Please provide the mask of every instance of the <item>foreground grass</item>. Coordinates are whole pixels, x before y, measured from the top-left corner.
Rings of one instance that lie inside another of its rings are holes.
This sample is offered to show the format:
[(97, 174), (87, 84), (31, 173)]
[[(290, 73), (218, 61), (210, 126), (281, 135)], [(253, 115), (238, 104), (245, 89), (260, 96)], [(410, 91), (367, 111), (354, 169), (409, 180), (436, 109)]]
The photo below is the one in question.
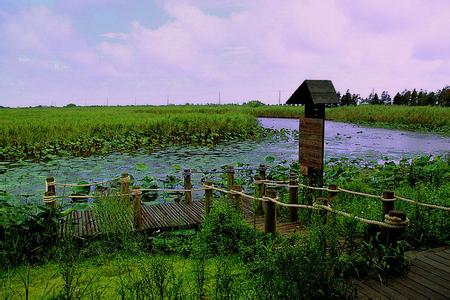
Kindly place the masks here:
[[(303, 107), (281, 106), (262, 106), (256, 107), (233, 105), (215, 105), (197, 106), (176, 106), (102, 107), (42, 108), (0, 109), (0, 159), (5, 160), (34, 159), (47, 159), (53, 156), (78, 156), (103, 155), (115, 151), (133, 151), (142, 147), (150, 149), (174, 143), (213, 145), (222, 141), (236, 139), (254, 139), (265, 135), (254, 117), (275, 117), (296, 118), (303, 115)], [(358, 123), (372, 126), (396, 128), (434, 132), (450, 135), (450, 109), (441, 107), (419, 107), (360, 105), (362, 106), (332, 108), (327, 110), (327, 119), (346, 122)]]
[[(131, 255), (120, 254), (108, 259), (101, 256), (87, 258), (79, 262), (76, 267), (79, 274), (77, 288), (81, 290), (87, 289), (82, 298), (91, 299), (103, 298), (116, 299), (131, 279), (142, 275), (142, 266), (149, 266), (157, 260), (165, 260), (173, 266), (174, 274), (170, 274), (181, 280), (183, 293), (186, 298), (194, 297), (196, 293), (195, 286), (196, 280), (195, 259), (172, 255), (172, 256), (157, 255), (153, 256), (145, 254), (135, 256)], [(54, 262), (50, 262), (37, 266), (23, 266), (0, 274), (1, 287), (0, 292), (0, 299), (21, 299), (25, 298), (27, 287), (30, 299), (41, 298), (49, 299), (58, 297), (63, 293), (64, 281), (61, 275), (61, 266)], [(232, 270), (233, 278), (239, 277), (243, 280), (243, 272), (237, 257), (229, 256), (225, 258), (210, 258), (205, 265), (205, 273), (209, 274), (205, 279), (206, 294), (214, 294), (213, 290), (215, 275), (220, 272), (218, 268), (221, 259), (226, 259)], [(241, 285), (245, 284), (241, 279)]]

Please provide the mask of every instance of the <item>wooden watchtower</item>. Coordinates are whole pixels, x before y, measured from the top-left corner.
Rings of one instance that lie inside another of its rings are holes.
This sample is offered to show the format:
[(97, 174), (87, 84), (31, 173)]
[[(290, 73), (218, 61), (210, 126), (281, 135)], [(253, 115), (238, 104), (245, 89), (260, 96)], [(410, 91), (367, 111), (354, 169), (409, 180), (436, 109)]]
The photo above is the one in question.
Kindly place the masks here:
[[(326, 104), (335, 104), (339, 103), (339, 98), (333, 85), (330, 80), (305, 80), (297, 89), (288, 100), (285, 104), (301, 104), (305, 106), (304, 117), (300, 117), (299, 136), (299, 162), (302, 174), (306, 176), (305, 184), (321, 187), (323, 184), (323, 171), (324, 149), (324, 130), (325, 110)], [(311, 203), (311, 200), (306, 201)]]

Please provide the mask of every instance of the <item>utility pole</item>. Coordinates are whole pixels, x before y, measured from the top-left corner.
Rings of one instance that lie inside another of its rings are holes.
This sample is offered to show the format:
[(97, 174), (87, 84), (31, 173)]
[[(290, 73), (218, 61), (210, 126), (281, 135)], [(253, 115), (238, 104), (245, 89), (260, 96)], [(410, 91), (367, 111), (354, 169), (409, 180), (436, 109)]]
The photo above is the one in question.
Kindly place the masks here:
[(279, 105), (281, 105), (281, 90), (277, 91), (280, 93), (278, 93), (279, 95), (278, 99), (279, 97), (279, 99), (278, 103), (279, 101)]
[(107, 96), (107, 102), (106, 106), (109, 106), (109, 96)]
[(134, 104), (136, 107), (137, 104), (136, 95), (134, 98)]
[(219, 96), (218, 101), (219, 99), (219, 106), (221, 103), (221, 94), (219, 91)]
[(167, 104), (166, 104), (168, 107), (169, 103), (169, 96), (167, 94), (167, 98), (166, 101), (167, 99)]

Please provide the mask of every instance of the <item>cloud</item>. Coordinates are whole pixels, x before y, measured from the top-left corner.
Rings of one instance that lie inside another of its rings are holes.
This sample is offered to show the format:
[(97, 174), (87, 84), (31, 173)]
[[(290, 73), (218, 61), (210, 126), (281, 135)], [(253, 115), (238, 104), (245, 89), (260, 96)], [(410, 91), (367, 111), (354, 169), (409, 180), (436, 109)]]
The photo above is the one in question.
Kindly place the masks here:
[[(122, 27), (109, 30), (91, 37), (78, 28), (75, 20), (83, 17), (89, 8), (108, 8), (107, 3), (102, 0), (76, 2), (58, 0), (53, 7), (31, 6), (19, 11), (0, 14), (0, 33), (4, 41), (0, 47), (0, 62), (9, 79), (7, 88), (0, 78), (0, 100), (7, 98), (15, 99), (25, 96), (40, 101), (36, 94), (52, 97), (91, 98), (132, 98), (136, 95), (164, 103), (168, 93), (173, 101), (186, 102), (192, 98), (207, 101), (221, 92), (224, 101), (243, 101), (256, 98), (276, 103), (279, 88), (286, 99), (303, 79), (323, 78), (333, 80), (337, 89), (344, 92), (347, 88), (364, 95), (373, 89), (395, 92), (407, 88), (437, 89), (447, 84), (450, 77), (450, 46), (446, 37), (450, 36), (450, 24), (447, 16), (450, 6), (448, 1), (433, 0), (425, 2), (417, 0), (364, 0), (355, 2), (350, 0), (298, 1), (294, 0), (278, 1), (261, 0), (212, 2), (204, 0), (155, 2), (166, 18), (159, 26), (148, 25), (148, 18), (137, 17)], [(12, 82), (20, 83), (20, 89), (14, 90)]]
[(120, 40), (124, 41), (128, 40), (128, 34), (122, 33), (109, 32), (107, 33), (101, 34), (102, 37), (108, 38), (114, 40)]

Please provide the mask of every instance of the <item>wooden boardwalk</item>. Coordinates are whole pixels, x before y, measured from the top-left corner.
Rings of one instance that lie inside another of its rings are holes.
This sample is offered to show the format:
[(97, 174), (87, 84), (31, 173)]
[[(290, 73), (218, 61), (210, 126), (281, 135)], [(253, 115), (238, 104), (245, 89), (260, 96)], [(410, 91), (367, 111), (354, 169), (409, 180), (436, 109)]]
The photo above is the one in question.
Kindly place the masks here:
[(389, 279), (386, 285), (381, 284), (380, 282), (372, 279), (358, 282), (356, 284), (358, 291), (358, 299), (450, 299), (450, 247), (447, 246), (423, 251), (415, 251), (407, 253), (407, 257), (411, 260), (411, 264), (410, 269), (406, 276), (402, 276)]
[[(203, 200), (198, 200), (188, 204), (184, 202), (172, 203), (165, 203), (149, 205), (142, 204), (141, 208), (143, 223), (143, 231), (154, 232), (160, 230), (168, 230), (190, 228), (198, 227), (204, 218), (204, 213), (205, 209)], [(72, 212), (71, 216), (61, 225), (61, 233), (66, 234), (70, 232), (77, 237), (87, 237), (102, 233), (101, 229), (95, 220), (93, 212), (89, 210), (78, 212)], [(291, 233), (296, 231), (300, 228), (297, 223), (277, 223), (277, 230), (283, 234)], [(250, 224), (253, 224), (253, 214), (250, 201), (244, 201), (244, 213), (247, 220)], [(256, 216), (256, 227), (260, 230), (264, 230), (264, 216)]]

